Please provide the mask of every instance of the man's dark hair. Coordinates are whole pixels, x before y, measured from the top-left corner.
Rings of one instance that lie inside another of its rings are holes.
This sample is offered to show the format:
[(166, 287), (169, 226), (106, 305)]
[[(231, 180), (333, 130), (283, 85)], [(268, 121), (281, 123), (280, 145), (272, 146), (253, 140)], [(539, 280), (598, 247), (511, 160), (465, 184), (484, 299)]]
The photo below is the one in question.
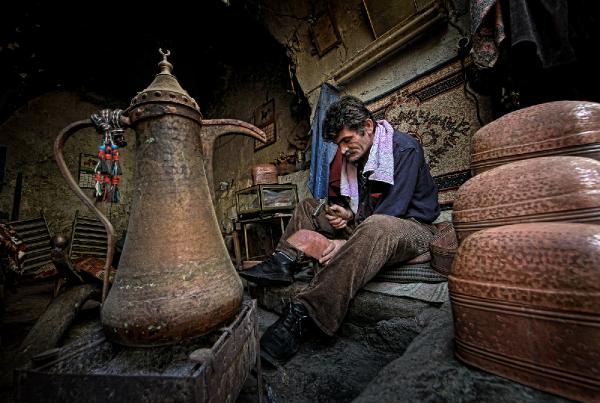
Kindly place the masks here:
[(368, 119), (375, 121), (372, 114), (363, 102), (359, 99), (353, 96), (345, 96), (331, 105), (327, 110), (323, 126), (323, 139), (330, 141), (334, 141), (336, 136), (342, 129), (357, 130), (360, 134), (364, 135), (364, 122)]

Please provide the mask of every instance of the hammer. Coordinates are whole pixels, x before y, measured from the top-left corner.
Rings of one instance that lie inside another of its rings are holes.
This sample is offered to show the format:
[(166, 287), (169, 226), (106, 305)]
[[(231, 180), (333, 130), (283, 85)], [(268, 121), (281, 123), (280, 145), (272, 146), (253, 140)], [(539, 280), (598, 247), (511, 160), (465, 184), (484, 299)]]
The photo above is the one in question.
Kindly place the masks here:
[(321, 212), (324, 207), (327, 207), (328, 199), (326, 196), (325, 198), (319, 199), (318, 205), (317, 206), (313, 212), (312, 215), (313, 218), (317, 218)]

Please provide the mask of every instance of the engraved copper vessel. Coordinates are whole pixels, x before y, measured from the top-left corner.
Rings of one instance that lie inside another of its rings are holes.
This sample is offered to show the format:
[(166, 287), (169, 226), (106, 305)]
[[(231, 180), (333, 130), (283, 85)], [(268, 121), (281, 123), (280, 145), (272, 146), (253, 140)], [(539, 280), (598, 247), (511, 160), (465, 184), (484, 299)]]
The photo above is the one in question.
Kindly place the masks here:
[(478, 174), (494, 167), (519, 160), (542, 156), (565, 155), (581, 156), (600, 160), (600, 104), (596, 103), (579, 101), (556, 101), (532, 106), (512, 112), (484, 126), (476, 132), (471, 142), (472, 146), (471, 165), (474, 174)]
[(450, 296), (454, 313), (456, 354), (462, 361), (488, 371), (528, 385), (580, 401), (600, 401), (600, 225), (565, 223), (530, 223), (505, 226), (481, 231), (467, 238), (458, 250), (449, 279)]
[[(212, 145), (216, 137), (223, 133), (238, 132), (265, 141), (264, 133), (252, 125), (235, 120), (203, 120), (198, 105), (180, 85), (171, 72), (172, 66), (166, 59), (167, 53), (163, 53), (163, 60), (159, 65), (161, 70), (149, 87), (134, 98), (121, 121), (136, 131), (135, 183), (127, 235), (115, 281), (102, 307), (102, 321), (107, 337), (114, 342), (131, 346), (151, 346), (169, 344), (204, 334), (222, 325), (236, 315), (241, 306), (242, 296), (242, 284), (232, 264), (220, 233), (212, 202)], [(64, 129), (55, 142), (55, 152), (59, 165), (63, 162), (62, 149), (67, 138), (80, 128), (90, 126), (90, 121), (80, 121)], [(103, 221), (109, 235), (109, 245), (115, 243), (110, 223), (79, 190), (78, 195)], [(77, 192), (76, 184), (61, 167), (70, 187)], [(107, 256), (106, 268), (112, 256)]]
[(460, 243), (469, 235), (477, 231), (497, 226), (528, 222), (564, 221), (600, 224), (600, 162), (589, 158), (563, 156), (534, 158), (503, 165), (482, 173), (472, 178), (459, 188), (453, 209), (453, 223)]

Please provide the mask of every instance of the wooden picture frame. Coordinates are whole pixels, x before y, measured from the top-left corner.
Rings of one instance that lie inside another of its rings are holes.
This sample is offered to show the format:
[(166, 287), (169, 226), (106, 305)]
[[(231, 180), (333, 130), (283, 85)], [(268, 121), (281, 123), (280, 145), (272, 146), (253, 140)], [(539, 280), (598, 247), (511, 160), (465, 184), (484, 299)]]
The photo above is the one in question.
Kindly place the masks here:
[(270, 100), (256, 108), (254, 112), (254, 125), (264, 131), (266, 135), (267, 141), (264, 143), (254, 139), (254, 151), (257, 151), (270, 145), (276, 142), (276, 130), (275, 107), (274, 99), (270, 99)]
[(321, 57), (341, 43), (341, 37), (335, 23), (332, 14), (328, 8), (326, 11), (316, 16), (314, 23), (310, 27), (311, 34), (319, 56)]
[(448, 23), (444, 7), (442, 7), (441, 0), (363, 0), (364, 7), (375, 39), (365, 47), (331, 73), (331, 78), (336, 85), (343, 85), (368, 69), (381, 62), (387, 57), (399, 51), (418, 37), (429, 34), (437, 27)]
[(432, 6), (437, 0), (362, 0), (374, 37), (378, 38), (395, 27), (405, 25), (418, 14), (424, 10)]
[(95, 169), (98, 162), (98, 156), (91, 154), (80, 153), (79, 161), (78, 184), (80, 188), (84, 189), (91, 188), (95, 188)]

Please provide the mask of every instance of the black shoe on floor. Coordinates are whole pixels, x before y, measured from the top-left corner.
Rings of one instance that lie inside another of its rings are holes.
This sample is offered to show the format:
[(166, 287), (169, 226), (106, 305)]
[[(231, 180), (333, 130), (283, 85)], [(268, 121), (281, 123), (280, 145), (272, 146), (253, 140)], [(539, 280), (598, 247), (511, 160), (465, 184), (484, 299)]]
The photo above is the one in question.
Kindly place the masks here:
[(262, 262), (250, 269), (239, 272), (239, 275), (246, 280), (262, 286), (271, 285), (289, 285), (293, 283), (293, 270), (296, 265), (296, 260), (289, 257), (285, 254), (279, 251), (278, 251)]
[(306, 309), (301, 303), (290, 303), (280, 318), (272, 325), (267, 329), (260, 340), (260, 353), (261, 359), (272, 366), (280, 365), (285, 363), (298, 352), (303, 335), (310, 318)]

